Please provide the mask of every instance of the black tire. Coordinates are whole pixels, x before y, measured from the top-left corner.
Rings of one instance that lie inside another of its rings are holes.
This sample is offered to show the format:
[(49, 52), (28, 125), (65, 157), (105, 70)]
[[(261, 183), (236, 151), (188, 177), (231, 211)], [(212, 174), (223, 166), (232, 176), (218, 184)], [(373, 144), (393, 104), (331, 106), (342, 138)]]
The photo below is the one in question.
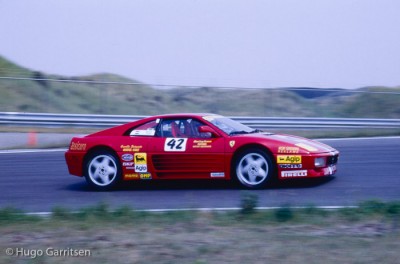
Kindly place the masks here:
[(238, 155), (234, 161), (233, 173), (237, 182), (243, 187), (250, 189), (256, 189), (265, 188), (268, 184), (272, 183), (275, 177), (275, 167), (273, 162), (271, 156), (264, 151), (260, 149), (256, 148), (252, 148), (246, 150)]
[(85, 178), (88, 184), (95, 189), (101, 191), (111, 190), (112, 188), (116, 187), (121, 180), (122, 170), (120, 163), (118, 159), (114, 154), (109, 151), (104, 150), (96, 152), (89, 156), (85, 165)]

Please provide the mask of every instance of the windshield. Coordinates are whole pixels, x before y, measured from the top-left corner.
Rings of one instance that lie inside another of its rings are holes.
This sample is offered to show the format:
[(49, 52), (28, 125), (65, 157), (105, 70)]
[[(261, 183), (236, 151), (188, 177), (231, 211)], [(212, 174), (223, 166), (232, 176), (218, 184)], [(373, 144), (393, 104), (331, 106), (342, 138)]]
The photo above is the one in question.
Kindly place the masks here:
[(227, 134), (229, 135), (240, 134), (255, 133), (260, 131), (251, 128), (238, 122), (231, 119), (225, 117), (215, 116), (206, 116), (208, 117), (203, 117), (203, 118), (219, 128), (221, 130)]

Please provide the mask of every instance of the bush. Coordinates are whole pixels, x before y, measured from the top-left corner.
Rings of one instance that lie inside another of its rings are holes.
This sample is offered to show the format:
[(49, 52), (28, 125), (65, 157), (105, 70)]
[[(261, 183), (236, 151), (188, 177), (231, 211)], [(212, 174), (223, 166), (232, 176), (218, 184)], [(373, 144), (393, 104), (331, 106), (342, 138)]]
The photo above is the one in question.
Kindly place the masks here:
[(275, 217), (278, 222), (285, 222), (293, 219), (294, 218), (294, 214), (292, 209), (289, 206), (285, 205), (287, 206), (283, 206), (280, 208), (275, 210)]
[(61, 207), (54, 207), (52, 210), (52, 218), (59, 220), (63, 220), (70, 219), (71, 217), (71, 212), (65, 208)]
[(247, 193), (242, 194), (241, 201), (241, 208), (240, 213), (243, 215), (247, 215), (252, 214), (254, 213), (256, 208), (258, 205), (258, 196), (255, 194), (249, 193), (245, 192)]
[(10, 223), (8, 224), (12, 224), (18, 222), (23, 222), (25, 221), (30, 222), (34, 222), (39, 221), (42, 219), (40, 217), (32, 215), (25, 214), (25, 213), (21, 211), (11, 207), (5, 207), (7, 208), (0, 209), (0, 223), (5, 224)]
[(305, 207), (303, 211), (306, 215), (310, 217), (315, 216), (322, 216), (324, 217), (328, 215), (328, 211), (326, 210), (320, 209), (316, 207), (311, 205), (312, 206)]
[(387, 204), (386, 209), (386, 214), (392, 217), (400, 217), (400, 202), (391, 202)]
[(20, 212), (17, 210), (13, 208), (9, 207), (5, 208), (0, 210), (0, 222), (12, 221), (17, 219), (18, 217), (19, 219)]
[(386, 204), (383, 202), (376, 200), (371, 200), (363, 202), (362, 202), (359, 207), (361, 213), (363, 213), (369, 215), (377, 214), (381, 214), (386, 211), (385, 210)]

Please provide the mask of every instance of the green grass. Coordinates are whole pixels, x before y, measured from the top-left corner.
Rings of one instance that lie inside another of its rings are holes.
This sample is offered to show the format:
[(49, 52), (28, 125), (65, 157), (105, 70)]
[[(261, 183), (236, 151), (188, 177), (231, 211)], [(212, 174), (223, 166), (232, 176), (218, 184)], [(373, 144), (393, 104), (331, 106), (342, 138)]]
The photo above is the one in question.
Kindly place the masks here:
[(156, 212), (152, 213), (147, 211), (135, 210), (128, 206), (124, 206), (117, 208), (111, 208), (105, 203), (100, 203), (91, 207), (86, 207), (76, 211), (72, 211), (66, 208), (56, 206), (49, 215), (43, 216), (32, 214), (27, 214), (20, 210), (10, 207), (0, 209), (0, 222), (1, 226), (14, 225), (21, 223), (36, 223), (65, 221), (76, 222), (89, 222), (92, 224), (101, 224), (105, 222), (123, 222), (129, 220), (129, 222), (133, 222), (137, 221), (150, 223), (166, 222), (168, 223), (196, 221), (197, 217), (208, 213), (210, 218), (210, 223), (227, 222), (234, 224), (236, 221), (242, 222), (263, 224), (296, 223), (308, 224), (312, 223), (317, 219), (328, 222), (333, 219), (340, 219), (345, 222), (348, 221), (364, 221), (365, 219), (376, 218), (383, 220), (391, 220), (400, 218), (400, 202), (385, 202), (377, 200), (369, 200), (361, 203), (355, 207), (347, 207), (339, 209), (322, 209), (311, 205), (300, 208), (288, 205), (284, 205), (276, 209), (261, 210), (257, 209), (258, 203), (258, 196), (249, 192), (244, 192), (241, 198), (241, 209), (237, 211), (229, 211), (203, 212), (195, 210)]
[[(23, 214), (19, 211), (11, 208), (0, 209), (0, 263), (110, 263), (271, 263), (321, 263), (322, 258), (324, 263), (396, 263), (400, 246), (400, 202), (385, 202), (373, 200), (361, 203), (359, 207), (334, 210), (324, 210), (311, 206), (299, 209), (287, 205), (275, 210), (256, 210), (257, 198), (244, 193), (242, 210), (234, 211), (184, 211), (157, 213), (137, 211), (125, 206), (113, 210), (103, 203), (73, 212), (56, 206), (50, 216), (42, 217)], [(4, 253), (7, 248), (45, 251), (49, 248), (62, 249), (84, 249), (90, 251), (90, 256), (82, 257), (63, 257), (39, 256), (34, 259), (29, 256), (8, 256)], [(252, 210), (243, 210), (243, 208), (252, 208)]]

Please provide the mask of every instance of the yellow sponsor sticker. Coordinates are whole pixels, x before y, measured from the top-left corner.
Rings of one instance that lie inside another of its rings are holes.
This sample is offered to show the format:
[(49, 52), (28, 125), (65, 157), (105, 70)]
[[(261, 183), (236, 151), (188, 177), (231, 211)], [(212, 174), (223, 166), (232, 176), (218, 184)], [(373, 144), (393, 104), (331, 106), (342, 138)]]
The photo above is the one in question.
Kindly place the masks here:
[(278, 155), (277, 158), (277, 163), (280, 164), (301, 164), (302, 162), (302, 156), (298, 155)]
[(141, 173), (140, 176), (141, 179), (152, 179), (152, 177), (151, 173)]
[(134, 156), (134, 160), (135, 164), (139, 165), (143, 165), (147, 164), (147, 156), (146, 154), (148, 153), (135, 153)]
[(147, 172), (147, 153), (135, 153), (134, 155), (135, 171), (140, 173)]

